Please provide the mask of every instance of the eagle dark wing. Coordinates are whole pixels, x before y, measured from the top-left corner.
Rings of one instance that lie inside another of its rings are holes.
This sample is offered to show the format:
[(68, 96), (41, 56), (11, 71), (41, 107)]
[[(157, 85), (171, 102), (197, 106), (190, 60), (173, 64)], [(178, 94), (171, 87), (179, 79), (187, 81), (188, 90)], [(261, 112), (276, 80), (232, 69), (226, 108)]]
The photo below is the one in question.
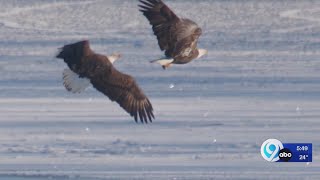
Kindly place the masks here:
[(85, 40), (86, 41), (81, 41), (76, 43), (65, 45), (65, 46), (61, 48), (59, 53), (56, 57), (64, 60), (64, 61), (68, 66), (70, 69), (76, 73), (78, 73), (78, 71), (81, 66), (83, 59), (95, 53), (90, 49), (90, 46), (89, 41)]
[(171, 36), (170, 33), (171, 29), (173, 29), (175, 25), (180, 19), (176, 16), (174, 12), (170, 10), (168, 6), (163, 3), (162, 0), (139, 0), (141, 4), (138, 6), (141, 8), (140, 10), (149, 21), (152, 26), (154, 33), (157, 37), (159, 46), (161, 50), (169, 50), (172, 45), (170, 44), (171, 40)]
[(111, 101), (115, 101), (134, 118), (137, 123), (138, 119), (143, 123), (148, 123), (149, 120), (151, 123), (154, 118), (152, 105), (149, 100), (143, 92), (138, 86), (134, 79), (130, 76), (122, 73), (118, 71), (112, 67), (107, 71), (103, 70), (101, 71), (97, 69), (91, 79), (91, 82), (96, 89), (101, 92), (105, 95), (108, 96)]
[(122, 73), (116, 70), (106, 56), (95, 54), (90, 56), (89, 56), (87, 60), (81, 65), (83, 65), (80, 71), (81, 76), (89, 78), (92, 85), (99, 91), (108, 97), (112, 101), (116, 102), (138, 122), (138, 118), (143, 123), (151, 122), (154, 118), (152, 105), (149, 100), (143, 92), (138, 86), (134, 79), (130, 76)]

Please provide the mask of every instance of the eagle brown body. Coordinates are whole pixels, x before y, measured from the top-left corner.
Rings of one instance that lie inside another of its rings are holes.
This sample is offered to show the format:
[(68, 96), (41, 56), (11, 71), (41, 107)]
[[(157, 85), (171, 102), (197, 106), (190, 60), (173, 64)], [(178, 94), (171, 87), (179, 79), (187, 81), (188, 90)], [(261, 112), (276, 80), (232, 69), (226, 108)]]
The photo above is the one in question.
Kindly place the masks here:
[(138, 6), (141, 8), (140, 10), (143, 14), (149, 21), (152, 26), (154, 34), (157, 38), (160, 49), (165, 52), (165, 56), (170, 59), (172, 58), (174, 60), (169, 64), (184, 64), (188, 63), (194, 59), (198, 58), (202, 56), (208, 52), (205, 50), (200, 51), (197, 47), (198, 40), (202, 33), (202, 29), (194, 22), (192, 20), (180, 18), (165, 4), (160, 0), (139, 0), (141, 4)]
[(76, 43), (64, 46), (61, 51), (57, 56), (57, 58), (64, 59), (64, 61), (73, 72), (77, 74), (81, 78), (85, 78), (89, 79), (91, 84), (99, 91), (105, 95), (109, 97), (110, 100), (116, 102), (138, 122), (138, 118), (143, 123), (151, 122), (154, 118), (152, 105), (149, 100), (138, 86), (134, 79), (130, 76), (122, 73), (115, 69), (110, 59), (106, 56), (94, 53), (91, 49), (88, 41), (82, 41)]

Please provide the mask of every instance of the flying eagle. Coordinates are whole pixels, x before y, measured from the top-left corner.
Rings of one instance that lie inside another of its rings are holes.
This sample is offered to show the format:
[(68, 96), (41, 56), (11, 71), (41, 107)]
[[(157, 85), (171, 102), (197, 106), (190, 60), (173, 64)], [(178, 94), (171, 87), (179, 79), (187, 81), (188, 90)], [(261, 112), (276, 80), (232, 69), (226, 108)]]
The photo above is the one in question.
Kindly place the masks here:
[(180, 18), (164, 3), (160, 0), (139, 0), (141, 4), (139, 4), (140, 10), (143, 14), (149, 21), (152, 26), (153, 32), (157, 37), (159, 46), (162, 51), (165, 51), (166, 58), (153, 61), (150, 62), (157, 63), (161, 64), (164, 69), (168, 68), (173, 64), (184, 64), (188, 63), (194, 59), (197, 59), (209, 53), (204, 49), (197, 49), (197, 43), (199, 38), (202, 33), (202, 29), (194, 22), (192, 20)]
[(111, 101), (115, 101), (138, 122), (138, 118), (143, 123), (153, 122), (154, 117), (152, 104), (131, 76), (124, 74), (114, 68), (113, 63), (120, 58), (120, 54), (114, 54), (110, 56), (106, 56), (96, 53), (90, 49), (89, 41), (81, 41), (76, 43), (67, 45), (64, 46), (56, 57), (64, 60), (64, 62), (68, 65), (69, 69), (65, 69), (63, 72), (64, 85), (67, 90), (75, 93), (79, 93), (83, 91), (91, 84), (99, 91), (105, 95), (108, 96)]

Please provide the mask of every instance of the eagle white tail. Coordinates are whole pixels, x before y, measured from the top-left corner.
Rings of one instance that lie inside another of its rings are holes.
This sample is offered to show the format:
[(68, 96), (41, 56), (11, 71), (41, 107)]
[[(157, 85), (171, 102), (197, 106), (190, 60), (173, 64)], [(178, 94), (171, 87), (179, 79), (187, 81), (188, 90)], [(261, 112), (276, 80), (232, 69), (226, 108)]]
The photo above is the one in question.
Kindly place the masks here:
[(79, 75), (78, 75), (69, 69), (65, 69), (63, 72), (63, 75), (64, 85), (67, 90), (73, 93), (79, 93), (83, 92), (86, 88), (90, 86), (90, 80), (86, 78), (80, 78)]
[(173, 59), (160, 59), (156, 60), (150, 61), (152, 63), (157, 63), (163, 66), (165, 66), (173, 62), (175, 60)]

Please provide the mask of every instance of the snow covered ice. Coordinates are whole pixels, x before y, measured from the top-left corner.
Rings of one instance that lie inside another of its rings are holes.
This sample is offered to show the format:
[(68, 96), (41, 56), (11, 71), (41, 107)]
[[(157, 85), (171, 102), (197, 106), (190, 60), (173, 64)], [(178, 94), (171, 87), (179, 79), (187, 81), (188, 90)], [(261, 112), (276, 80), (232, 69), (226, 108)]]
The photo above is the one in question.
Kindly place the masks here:
[[(147, 20), (138, 11), (137, 0), (0, 0), (0, 179), (10, 180), (31, 179), (81, 179), (85, 180), (98, 179), (191, 179), (320, 179), (320, 144), (319, 140), (320, 122), (320, 2), (308, 0), (301, 1), (273, 0), (230, 1), (222, 0), (169, 0), (165, 1), (178, 15), (194, 19), (203, 29), (204, 34), (200, 39), (199, 46), (209, 50), (208, 56), (183, 66), (176, 65), (165, 71), (159, 65), (148, 62), (162, 56)], [(113, 103), (92, 88), (81, 94), (71, 94), (63, 88), (62, 73), (66, 66), (63, 61), (53, 58), (62, 45), (89, 38), (95, 51), (104, 54), (119, 52), (124, 56), (114, 64), (120, 71), (133, 75), (154, 105), (156, 119), (154, 123), (146, 125), (136, 124), (117, 104)], [(267, 138), (276, 138), (284, 142), (313, 142), (313, 163), (269, 163), (260, 156), (260, 146)]]

